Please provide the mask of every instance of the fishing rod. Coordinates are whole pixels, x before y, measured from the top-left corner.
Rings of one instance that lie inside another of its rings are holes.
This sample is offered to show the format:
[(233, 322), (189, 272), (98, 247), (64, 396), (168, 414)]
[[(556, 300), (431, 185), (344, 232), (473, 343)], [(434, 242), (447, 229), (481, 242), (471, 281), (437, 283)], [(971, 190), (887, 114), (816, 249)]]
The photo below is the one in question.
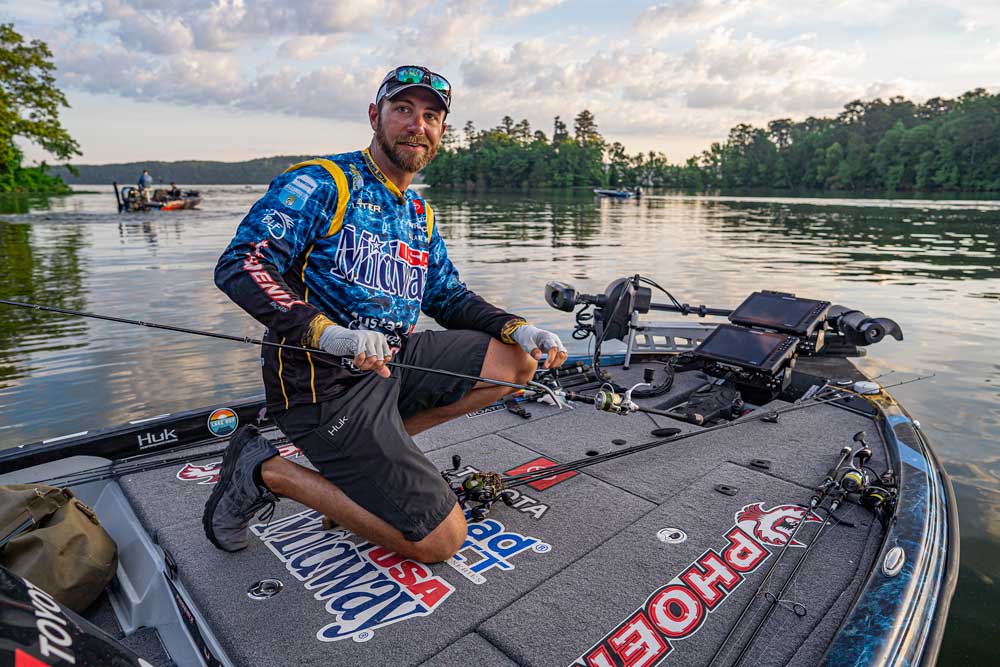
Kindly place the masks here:
[[(163, 324), (41, 305), (4, 299), (0, 299), (0, 304), (46, 312), (89, 318), (207, 337), (266, 347), (331, 356), (336, 356), (326, 350), (273, 342), (245, 336), (237, 336)], [(385, 362), (387, 367), (441, 375), (528, 391), (549, 396), (560, 410), (565, 404), (552, 389), (542, 384), (531, 381), (526, 384), (521, 384), (441, 369), (424, 367), (398, 362)]]
[(762, 416), (756, 413), (749, 414), (739, 419), (694, 431), (672, 435), (668, 437), (597, 455), (560, 464), (535, 471), (501, 478), (506, 488), (515, 488), (557, 474), (573, 471), (657, 447), (662, 445), (735, 427), (747, 423), (764, 419), (772, 421), (781, 415), (850, 398), (852, 394), (838, 389), (836, 395), (823, 398), (818, 397), (806, 402), (771, 411)]
[[(452, 468), (440, 472), (458, 498), (460, 507), (469, 512), (471, 521), (479, 521), (485, 519), (494, 504), (499, 501), (512, 506), (509, 490), (567, 472), (574, 472), (587, 467), (664, 445), (722, 430), (757, 420), (775, 421), (779, 415), (850, 398), (853, 393), (841, 389), (835, 396), (820, 399), (815, 397), (809, 401), (770, 412), (763, 416), (752, 414), (740, 419), (695, 431), (678, 434), (615, 451), (544, 468), (531, 472), (510, 476), (502, 476), (495, 472), (476, 472), (470, 475), (461, 470), (461, 456), (456, 454), (452, 458)], [(832, 469), (823, 483), (825, 487), (832, 483), (837, 467)]]
[[(826, 528), (831, 524), (831, 520), (837, 520), (834, 513), (846, 496), (846, 491), (842, 488), (838, 488), (834, 495), (825, 520), (817, 530), (776, 594), (766, 593), (765, 598), (770, 603), (765, 612), (741, 650), (732, 666), (737, 667), (741, 665), (760, 633), (784, 595)], [(805, 611), (800, 615), (793, 605), (793, 610), (797, 615), (804, 616)]]
[[(837, 472), (852, 453), (852, 447), (846, 445), (841, 450), (835, 464), (829, 471), (810, 499), (808, 507), (778, 554), (765, 573), (764, 577), (708, 664), (708, 667), (712, 666), (727, 647), (730, 640), (739, 628), (743, 620), (746, 616), (758, 594), (763, 590), (801, 529), (808, 521), (809, 517), (834, 489), (836, 485)], [(742, 660), (746, 646), (737, 659), (737, 663)], [(756, 632), (751, 640), (756, 637)]]

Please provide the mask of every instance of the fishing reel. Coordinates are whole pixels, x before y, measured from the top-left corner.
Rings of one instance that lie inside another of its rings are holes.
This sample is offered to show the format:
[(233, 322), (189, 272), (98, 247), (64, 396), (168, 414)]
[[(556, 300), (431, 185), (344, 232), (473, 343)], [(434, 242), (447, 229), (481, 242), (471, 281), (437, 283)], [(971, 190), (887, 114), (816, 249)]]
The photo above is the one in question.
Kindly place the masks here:
[(828, 477), (828, 485), (839, 488), (844, 495), (851, 495), (857, 497), (857, 502), (871, 511), (884, 523), (895, 509), (896, 490), (867, 466), (872, 456), (872, 451), (867, 443), (865, 433), (860, 431), (853, 436), (853, 441), (862, 445), (857, 450), (846, 446), (844, 450), (847, 455), (843, 456), (839, 466)]
[(494, 503), (500, 501), (509, 506), (514, 506), (509, 492), (505, 491), (503, 481), (499, 474), (492, 472), (474, 472), (463, 476), (463, 470), (459, 470), (461, 463), (461, 456), (457, 454), (452, 456), (452, 469), (441, 471), (442, 476), (456, 495), (460, 507), (468, 513), (468, 518), (470, 523), (484, 520), (488, 515)]
[(619, 393), (610, 388), (603, 388), (594, 395), (594, 405), (596, 410), (621, 415), (626, 415), (634, 412), (639, 411), (640, 407), (632, 399), (632, 395), (635, 390), (641, 387), (650, 387), (651, 385), (645, 381), (634, 385), (623, 393)]

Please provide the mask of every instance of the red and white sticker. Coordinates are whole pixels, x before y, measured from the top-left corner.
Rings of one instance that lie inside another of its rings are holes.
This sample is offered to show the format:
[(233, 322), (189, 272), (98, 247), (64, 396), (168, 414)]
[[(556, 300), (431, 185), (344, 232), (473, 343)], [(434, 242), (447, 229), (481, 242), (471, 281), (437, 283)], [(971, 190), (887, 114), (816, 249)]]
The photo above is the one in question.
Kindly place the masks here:
[[(540, 457), (533, 460), (506, 471), (504, 474), (510, 476), (536, 472), (557, 465), (557, 463), (544, 457)], [(526, 485), (540, 492), (576, 475), (577, 473), (573, 471), (556, 474), (529, 483)]]
[[(218, 483), (222, 467), (222, 460), (201, 464), (196, 464), (186, 463), (176, 474), (177, 479), (185, 481), (195, 481), (199, 484), (205, 485)], [(287, 444), (282, 446), (278, 447), (279, 455), (284, 458), (293, 458), (297, 457), (301, 454), (301, 450), (293, 444)]]
[[(735, 523), (725, 534), (726, 544), (718, 550), (709, 549), (672, 579), (652, 592), (638, 608), (572, 663), (572, 667), (650, 667), (661, 664), (681, 641), (695, 634), (709, 617), (709, 613), (722, 606), (737, 588), (772, 555), (770, 548), (785, 545), (806, 511), (802, 506), (793, 504), (779, 505), (766, 509), (762, 502), (745, 506), (735, 514)], [(810, 515), (806, 521), (820, 521), (815, 515)], [(790, 547), (804, 547), (802, 543), (795, 541)]]

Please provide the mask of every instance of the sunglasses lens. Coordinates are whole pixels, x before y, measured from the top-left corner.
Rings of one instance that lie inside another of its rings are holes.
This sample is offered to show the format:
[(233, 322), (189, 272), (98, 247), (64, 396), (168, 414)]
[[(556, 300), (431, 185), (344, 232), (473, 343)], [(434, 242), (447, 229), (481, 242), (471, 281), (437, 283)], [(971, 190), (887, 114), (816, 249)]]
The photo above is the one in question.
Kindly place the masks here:
[(450, 86), (449, 82), (439, 75), (433, 74), (430, 77), (431, 86), (436, 90), (446, 94), (450, 94)]
[(424, 72), (418, 68), (410, 67), (406, 67), (397, 69), (396, 77), (399, 82), (406, 84), (413, 84), (420, 83), (424, 76)]

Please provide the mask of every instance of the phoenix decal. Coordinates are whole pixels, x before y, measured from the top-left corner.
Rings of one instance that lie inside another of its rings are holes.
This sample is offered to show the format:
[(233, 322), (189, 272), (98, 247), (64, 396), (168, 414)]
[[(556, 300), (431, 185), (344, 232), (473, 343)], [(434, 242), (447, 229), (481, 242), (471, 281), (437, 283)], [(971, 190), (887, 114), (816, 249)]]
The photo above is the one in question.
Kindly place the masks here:
[[(725, 534), (726, 545), (719, 549), (709, 549), (671, 580), (651, 593), (642, 605), (572, 663), (572, 667), (650, 667), (661, 664), (674, 650), (677, 643), (695, 634), (713, 611), (719, 608), (745, 580), (771, 556), (771, 547), (783, 547), (807, 511), (803, 506), (792, 504), (779, 505), (766, 509), (762, 502), (745, 506), (735, 514), (735, 523)], [(820, 521), (813, 514), (804, 519), (809, 522)], [(802, 543), (795, 541), (789, 547), (804, 547)]]

